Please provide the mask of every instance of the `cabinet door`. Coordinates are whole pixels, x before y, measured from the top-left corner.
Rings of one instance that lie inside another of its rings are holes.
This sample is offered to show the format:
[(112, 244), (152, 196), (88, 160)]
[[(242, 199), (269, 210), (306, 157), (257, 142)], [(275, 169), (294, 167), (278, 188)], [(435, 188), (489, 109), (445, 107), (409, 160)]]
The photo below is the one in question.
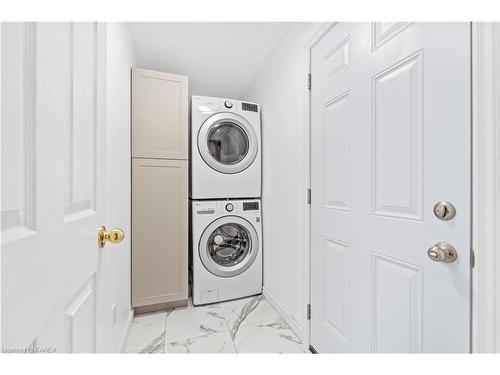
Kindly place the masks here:
[(175, 301), (186, 300), (188, 295), (188, 219), (187, 160), (133, 159), (132, 164), (132, 303), (134, 307)]
[(187, 159), (188, 141), (188, 77), (184, 76), (135, 68), (133, 72), (132, 89), (132, 157), (179, 159)]

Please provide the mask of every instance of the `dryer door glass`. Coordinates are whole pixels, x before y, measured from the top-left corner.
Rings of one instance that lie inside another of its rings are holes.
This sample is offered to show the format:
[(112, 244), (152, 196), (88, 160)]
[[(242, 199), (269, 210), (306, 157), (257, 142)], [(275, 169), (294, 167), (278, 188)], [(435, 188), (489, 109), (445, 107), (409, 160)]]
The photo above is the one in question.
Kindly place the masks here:
[(207, 251), (212, 260), (217, 264), (224, 267), (232, 267), (238, 264), (247, 257), (251, 249), (251, 239), (249, 234), (243, 226), (235, 223), (228, 223), (220, 226), (215, 229), (210, 236), (207, 242)]
[(249, 149), (249, 140), (245, 131), (238, 125), (229, 121), (222, 121), (212, 127), (207, 138), (208, 148), (211, 155), (220, 163), (227, 165), (237, 164), (243, 160), (247, 154)]
[(198, 150), (205, 163), (219, 173), (234, 174), (242, 172), (252, 164), (257, 157), (259, 146), (259, 141), (254, 126), (246, 118), (234, 113), (221, 112), (213, 115), (206, 119), (200, 128), (197, 138)]

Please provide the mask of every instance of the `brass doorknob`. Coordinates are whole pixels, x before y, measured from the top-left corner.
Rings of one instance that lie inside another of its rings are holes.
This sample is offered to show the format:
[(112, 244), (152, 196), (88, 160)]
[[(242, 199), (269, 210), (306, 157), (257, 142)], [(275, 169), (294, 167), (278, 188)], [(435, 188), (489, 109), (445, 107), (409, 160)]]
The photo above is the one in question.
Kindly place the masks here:
[(457, 258), (457, 253), (453, 246), (445, 242), (441, 242), (428, 249), (427, 253), (430, 259), (436, 262), (453, 263)]
[(106, 241), (108, 241), (112, 243), (118, 243), (122, 241), (125, 236), (124, 232), (122, 229), (116, 228), (113, 229), (108, 232), (106, 232), (106, 226), (102, 226), (98, 228), (97, 238), (99, 247), (102, 248), (105, 246)]

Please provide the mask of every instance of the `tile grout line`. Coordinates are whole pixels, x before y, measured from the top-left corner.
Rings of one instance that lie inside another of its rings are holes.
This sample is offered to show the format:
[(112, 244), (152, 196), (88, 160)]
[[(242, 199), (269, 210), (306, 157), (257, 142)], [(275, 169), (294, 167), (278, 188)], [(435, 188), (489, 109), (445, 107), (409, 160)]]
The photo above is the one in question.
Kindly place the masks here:
[[(223, 316), (224, 324), (226, 331), (231, 339), (231, 344), (232, 342), (237, 355), (238, 351), (236, 345), (233, 340), (230, 333), (229, 326), (228, 324), (226, 314), (225, 316), (224, 311), (221, 306), (222, 303), (216, 303), (218, 304), (214, 304), (214, 305), (219, 307)], [(171, 310), (167, 313), (167, 314), (165, 322), (164, 352), (165, 354), (166, 346), (168, 343), (166, 340), (166, 329), (168, 320), (168, 316), (175, 310), (175, 308)], [(223, 330), (197, 336), (189, 337), (185, 339), (186, 340), (193, 339), (210, 336), (210, 335), (222, 332), (224, 332), (224, 328)], [(180, 342), (185, 340), (183, 340), (179, 340), (174, 342)]]
[[(243, 322), (247, 319), (251, 312), (253, 312), (264, 299), (264, 295), (262, 297), (258, 299), (258, 303), (254, 306), (254, 308), (249, 311), (246, 315), (244, 319), (238, 324), (238, 328), (237, 331), (238, 331), (240, 327), (244, 327), (249, 326), (260, 324), (260, 322), (255, 322), (251, 324), (247, 324), (243, 325)], [(229, 327), (225, 314), (224, 315), (225, 319), (227, 328), (228, 328), (229, 334), (233, 343), (236, 353), (240, 354), (239, 353), (237, 346), (233, 337), (231, 333), (231, 329)], [(242, 310), (252, 302), (252, 300), (256, 297), (252, 297), (252, 299), (248, 303), (243, 306)], [(270, 308), (272, 308), (274, 312), (276, 312), (272, 307)]]
[(163, 332), (164, 330), (163, 336), (164, 334), (163, 345), (163, 351), (162, 349), (163, 354), (165, 354), (166, 344), (166, 333), (167, 335), (166, 331), (167, 321), (168, 316), (166, 312), (165, 315), (164, 329)]
[[(230, 320), (228, 314), (231, 316), (233, 315), (222, 307), (223, 303), (217, 303), (216, 306), (221, 310), (222, 316), (224, 320), (224, 325), (226, 332), (230, 337), (236, 355), (240, 353), (235, 341), (235, 339), (231, 334)], [(291, 329), (288, 325), (275, 309), (271, 305), (271, 309), (276, 316), (277, 314), (277, 318), (269, 319), (265, 319), (254, 322), (250, 324), (243, 324), (247, 319), (240, 322), (240, 327), (248, 327), (257, 326), (261, 324), (269, 323), (275, 320), (279, 321), (286, 326), (287, 329)], [(176, 307), (165, 312), (164, 330), (163, 349), (163, 353), (166, 353), (167, 338), (167, 334), (168, 318), (170, 314), (176, 310)], [(263, 300), (266, 301), (264, 296), (257, 305), (246, 314), (246, 318), (247, 318)], [(192, 339), (202, 337), (210, 336), (210, 334), (201, 335), (192, 337), (187, 339)], [(293, 334), (294, 338), (297, 335)], [(224, 330), (217, 332), (223, 332)]]
[[(230, 329), (228, 324), (228, 320), (225, 313), (223, 308), (221, 307), (222, 312), (224, 317), (225, 324), (226, 326), (227, 332), (230, 338), (234, 348), (236, 352), (235, 354), (239, 354), (238, 350), (236, 346), (236, 344), (231, 334)], [(221, 306), (221, 303), (217, 304), (220, 306)]]
[(167, 321), (168, 317), (175, 309), (176, 308), (168, 310), (165, 312), (166, 316), (165, 314), (164, 332), (164, 341), (163, 350), (163, 354), (165, 354), (166, 347), (167, 341), (166, 343), (167, 331)]

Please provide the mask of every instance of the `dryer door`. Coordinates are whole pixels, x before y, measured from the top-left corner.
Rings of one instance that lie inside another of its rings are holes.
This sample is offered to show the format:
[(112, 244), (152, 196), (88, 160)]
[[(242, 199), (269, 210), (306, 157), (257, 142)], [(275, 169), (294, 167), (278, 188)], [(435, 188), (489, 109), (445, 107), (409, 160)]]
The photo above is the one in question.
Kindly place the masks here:
[(201, 237), (199, 245), (199, 255), (202, 262), (206, 269), (215, 275), (222, 277), (232, 277), (241, 274), (251, 266), (255, 260), (259, 250), (259, 243), (257, 233), (254, 227), (246, 220), (240, 217), (234, 216), (225, 216), (214, 221), (206, 228)]
[(258, 141), (257, 136), (252, 126), (246, 119), (239, 115), (234, 113), (222, 112), (224, 113), (218, 113), (208, 118), (202, 125), (198, 134), (198, 147), (200, 154), (205, 162), (212, 168), (221, 173), (232, 174), (240, 172), (249, 167), (255, 159), (258, 149)]

